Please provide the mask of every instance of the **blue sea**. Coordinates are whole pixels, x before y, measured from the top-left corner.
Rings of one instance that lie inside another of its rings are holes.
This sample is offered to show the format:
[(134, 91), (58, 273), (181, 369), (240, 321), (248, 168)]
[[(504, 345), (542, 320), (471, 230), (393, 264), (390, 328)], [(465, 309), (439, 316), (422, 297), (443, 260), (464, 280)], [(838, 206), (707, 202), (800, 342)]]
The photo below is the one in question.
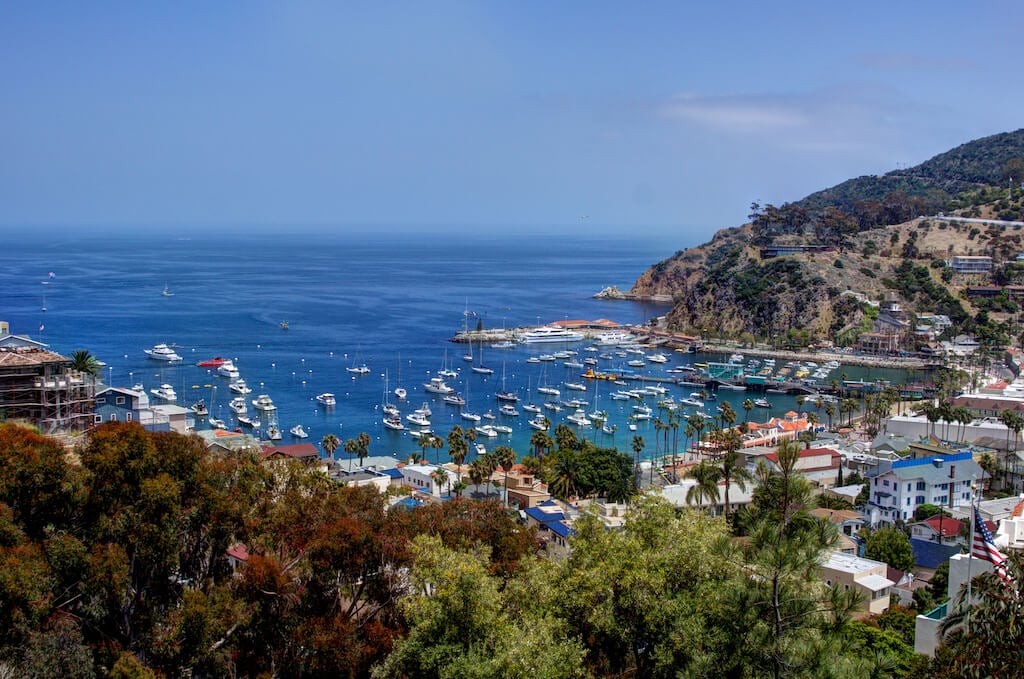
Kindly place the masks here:
[[(429, 401), (433, 432), (444, 437), (454, 424), (466, 425), (454, 408), (424, 392), (422, 386), (447, 360), (461, 375), (447, 381), (469, 399), (470, 410), (499, 412), (494, 395), (505, 373), (506, 386), (519, 392), (522, 403), (544, 399), (527, 389), (538, 386), (545, 365), (549, 382), (575, 378), (581, 373), (555, 365), (526, 363), (527, 357), (564, 348), (524, 344), (512, 349), (485, 349), (485, 362), (497, 372), (489, 377), (472, 373), (462, 358), (468, 347), (450, 342), (469, 316), (470, 327), (506, 328), (575, 319), (607, 319), (636, 325), (668, 311), (666, 306), (594, 299), (591, 295), (610, 284), (626, 290), (648, 266), (672, 254), (681, 244), (625, 236), (436, 234), (401, 232), (267, 235), (176, 235), (163, 229), (131, 235), (55, 235), (43, 241), (8, 241), (7, 266), (0, 273), (4, 301), (0, 319), (9, 321), (11, 332), (39, 339), (64, 356), (85, 348), (106, 363), (104, 382), (117, 386), (172, 384), (183, 406), (203, 398), (216, 416), (233, 425), (228, 381), (196, 363), (219, 355), (233, 360), (254, 393), (270, 395), (276, 405), (284, 443), (294, 442), (287, 429), (301, 423), (316, 444), (329, 432), (344, 440), (365, 431), (372, 436), (371, 454), (404, 458), (418, 447), (412, 434), (384, 429), (380, 413), (386, 392), (402, 385), (408, 392), (408, 401), (399, 404), (404, 416)], [(599, 405), (618, 428), (613, 437), (591, 427), (580, 432), (600, 444), (629, 449), (628, 415), (633, 402), (614, 401), (598, 393)], [(523, 455), (529, 452), (529, 412), (497, 420), (514, 428), (512, 436), (478, 440), (490, 449), (506, 443)], [(185, 361), (170, 365), (150, 359), (143, 351), (161, 342), (173, 345)], [(673, 352), (670, 363), (643, 369), (652, 376), (695, 358)], [(338, 406), (328, 411), (313, 400), (320, 392), (334, 392)], [(771, 395), (775, 414), (795, 407), (792, 397)], [(742, 416), (743, 393), (722, 394)], [(654, 426), (648, 421), (637, 430), (653, 448)], [(579, 397), (593, 402), (593, 381), (585, 394), (563, 391), (561, 399)], [(372, 372), (356, 377), (344, 368), (365, 363)], [(573, 412), (567, 407), (559, 413), (543, 412), (556, 424)], [(673, 388), (676, 399), (689, 395), (690, 388)]]

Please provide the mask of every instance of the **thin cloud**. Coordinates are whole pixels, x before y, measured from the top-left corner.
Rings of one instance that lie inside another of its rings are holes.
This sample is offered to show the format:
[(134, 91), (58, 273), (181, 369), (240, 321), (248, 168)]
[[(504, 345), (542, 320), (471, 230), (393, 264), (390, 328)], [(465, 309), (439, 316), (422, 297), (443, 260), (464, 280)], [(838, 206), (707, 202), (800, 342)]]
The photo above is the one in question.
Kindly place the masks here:
[(659, 115), (670, 120), (690, 121), (700, 125), (728, 132), (754, 133), (787, 129), (795, 129), (805, 126), (808, 121), (804, 112), (793, 106), (768, 98), (753, 96), (704, 97), (693, 95), (679, 95), (659, 106)]
[(966, 59), (942, 58), (926, 56), (904, 52), (866, 52), (854, 55), (854, 60), (860, 65), (883, 72), (948, 72), (953, 71), (964, 72), (978, 69), (978, 64)]

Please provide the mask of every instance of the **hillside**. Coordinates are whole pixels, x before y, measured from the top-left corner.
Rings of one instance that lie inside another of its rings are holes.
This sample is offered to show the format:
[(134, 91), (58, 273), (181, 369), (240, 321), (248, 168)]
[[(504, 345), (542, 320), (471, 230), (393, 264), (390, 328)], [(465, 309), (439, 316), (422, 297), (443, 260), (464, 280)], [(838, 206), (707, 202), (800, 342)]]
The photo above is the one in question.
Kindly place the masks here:
[[(1008, 198), (1009, 177), (1024, 178), (1024, 130), (972, 141), (914, 167), (875, 177), (860, 177), (779, 207), (753, 204), (750, 223), (719, 231), (708, 243), (681, 251), (649, 268), (633, 285), (632, 295), (669, 295), (674, 303), (667, 322), (675, 329), (697, 332), (710, 329), (730, 334), (769, 337), (796, 333), (803, 341), (830, 338), (845, 344), (870, 325), (871, 307), (845, 291), (857, 293), (871, 300), (893, 299), (913, 313), (944, 313), (968, 330), (980, 311), (1013, 312), (1005, 300), (970, 302), (965, 298), (967, 286), (1015, 283), (1019, 266), (1002, 267), (1024, 249), (1024, 232), (1020, 226), (960, 222), (932, 215), (1016, 221), (1024, 219), (1024, 204), (1019, 186)], [(996, 277), (958, 274), (944, 264), (952, 255), (990, 255), (995, 260)], [(771, 247), (812, 246), (813, 252), (769, 257)]]

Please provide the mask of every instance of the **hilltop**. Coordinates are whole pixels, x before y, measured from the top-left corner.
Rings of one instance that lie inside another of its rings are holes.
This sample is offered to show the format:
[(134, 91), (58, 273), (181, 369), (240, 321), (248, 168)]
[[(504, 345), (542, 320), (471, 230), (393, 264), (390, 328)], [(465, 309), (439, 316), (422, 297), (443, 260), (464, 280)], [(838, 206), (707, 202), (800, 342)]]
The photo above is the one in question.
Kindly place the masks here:
[[(972, 141), (913, 167), (881, 175), (855, 178), (783, 206), (753, 204), (748, 224), (719, 230), (708, 243), (683, 250), (649, 268), (633, 285), (630, 295), (669, 297), (674, 303), (667, 322), (674, 329), (697, 332), (709, 329), (734, 335), (773, 337), (788, 333), (801, 344), (816, 339), (835, 339), (841, 344), (853, 344), (859, 332), (869, 330), (877, 309), (869, 301), (892, 300), (913, 314), (946, 314), (961, 328), (971, 330), (999, 319), (998, 314), (1015, 311), (1016, 304), (1003, 300), (968, 301), (967, 287), (1024, 282), (1019, 265), (1004, 266), (1024, 250), (1024, 230), (1021, 225), (957, 221), (961, 219), (1023, 221), (1024, 211), (1020, 182), (1024, 177), (1024, 129)], [(992, 275), (956, 273), (945, 262), (956, 255), (981, 255), (993, 257)]]

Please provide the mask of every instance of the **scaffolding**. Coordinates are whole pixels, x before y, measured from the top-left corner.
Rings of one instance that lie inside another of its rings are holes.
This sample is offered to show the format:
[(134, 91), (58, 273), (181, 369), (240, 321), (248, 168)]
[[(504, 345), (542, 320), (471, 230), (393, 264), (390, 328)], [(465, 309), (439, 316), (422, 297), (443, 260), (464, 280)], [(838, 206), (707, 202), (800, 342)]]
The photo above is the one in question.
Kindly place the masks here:
[(96, 377), (73, 370), (71, 359), (36, 346), (16, 346), (12, 347), (0, 347), (0, 421), (20, 420), (29, 422), (47, 434), (84, 431), (92, 425)]

